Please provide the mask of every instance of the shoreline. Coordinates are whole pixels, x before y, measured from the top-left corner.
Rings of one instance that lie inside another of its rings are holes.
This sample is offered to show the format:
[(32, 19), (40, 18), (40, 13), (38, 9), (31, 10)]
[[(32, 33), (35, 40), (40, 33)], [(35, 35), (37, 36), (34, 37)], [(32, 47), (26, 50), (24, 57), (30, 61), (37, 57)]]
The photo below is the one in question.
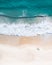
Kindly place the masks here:
[(18, 47), (16, 46), (27, 45), (25, 44), (29, 45), (27, 44), (31, 45), (31, 44), (36, 46), (47, 47), (51, 48), (52, 46), (52, 34), (47, 34), (43, 35), (31, 36), (25, 37), (27, 36), (18, 36), (10, 35), (12, 36), (8, 35), (0, 35), (0, 44), (4, 44), (13, 46)]

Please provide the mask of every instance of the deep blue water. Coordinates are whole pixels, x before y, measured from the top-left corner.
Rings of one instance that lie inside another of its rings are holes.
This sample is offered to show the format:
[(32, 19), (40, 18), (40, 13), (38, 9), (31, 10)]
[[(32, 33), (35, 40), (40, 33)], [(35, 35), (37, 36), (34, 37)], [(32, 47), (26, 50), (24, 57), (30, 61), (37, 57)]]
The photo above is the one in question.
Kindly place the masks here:
[(48, 16), (52, 15), (52, 0), (0, 0), (0, 13), (4, 13), (4, 15), (15, 17), (26, 16), (30, 16), (43, 15), (50, 15)]

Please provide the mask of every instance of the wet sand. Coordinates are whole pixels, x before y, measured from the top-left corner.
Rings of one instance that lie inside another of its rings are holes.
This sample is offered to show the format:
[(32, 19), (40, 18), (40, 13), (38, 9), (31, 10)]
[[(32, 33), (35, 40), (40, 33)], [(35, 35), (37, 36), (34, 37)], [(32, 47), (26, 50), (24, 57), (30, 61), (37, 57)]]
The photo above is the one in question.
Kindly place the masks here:
[(50, 34), (48, 35), (40, 35), (42, 36), (38, 35), (33, 37), (22, 37), (14, 36), (0, 35), (0, 65), (45, 65), (43, 64), (48, 65), (52, 65), (52, 35)]
[(22, 37), (14, 36), (4, 35), (0, 35), (0, 44), (4, 44), (14, 46), (18, 46), (28, 44), (32, 44), (43, 47), (43, 46), (50, 47), (52, 46), (52, 35), (50, 34), (46, 35), (40, 35), (42, 36), (38, 35), (33, 37), (34, 36), (30, 37), (24, 37), (20, 36)]

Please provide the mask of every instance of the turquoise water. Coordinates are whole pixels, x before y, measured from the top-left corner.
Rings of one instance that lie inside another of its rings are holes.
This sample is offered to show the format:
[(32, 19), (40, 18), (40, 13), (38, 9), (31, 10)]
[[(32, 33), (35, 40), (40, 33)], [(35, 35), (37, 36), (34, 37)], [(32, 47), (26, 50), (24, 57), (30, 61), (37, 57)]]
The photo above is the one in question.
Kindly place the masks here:
[(0, 0), (0, 34), (9, 35), (25, 36), (34, 36), (40, 34), (41, 35), (48, 34), (52, 34), (52, 0)]
[(52, 15), (52, 0), (0, 0), (0, 13), (8, 16), (16, 17), (25, 16), (29, 16), (42, 15), (48, 15), (48, 16)]

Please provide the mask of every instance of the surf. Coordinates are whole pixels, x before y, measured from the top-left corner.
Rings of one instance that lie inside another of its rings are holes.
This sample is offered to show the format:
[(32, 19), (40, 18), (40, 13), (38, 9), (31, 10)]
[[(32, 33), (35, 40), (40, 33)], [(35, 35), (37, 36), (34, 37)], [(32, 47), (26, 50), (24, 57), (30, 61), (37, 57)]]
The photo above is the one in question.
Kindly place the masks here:
[(46, 16), (48, 17), (41, 17), (31, 18), (25, 19), (27, 18), (23, 19), (25, 18), (19, 19), (17, 19), (13, 20), (9, 18), (1, 16), (0, 19), (0, 34), (8, 35), (12, 35), (23, 36), (35, 36), (39, 34), (40, 35), (48, 34), (52, 34), (52, 21), (51, 23), (52, 19), (51, 20), (52, 17)]

